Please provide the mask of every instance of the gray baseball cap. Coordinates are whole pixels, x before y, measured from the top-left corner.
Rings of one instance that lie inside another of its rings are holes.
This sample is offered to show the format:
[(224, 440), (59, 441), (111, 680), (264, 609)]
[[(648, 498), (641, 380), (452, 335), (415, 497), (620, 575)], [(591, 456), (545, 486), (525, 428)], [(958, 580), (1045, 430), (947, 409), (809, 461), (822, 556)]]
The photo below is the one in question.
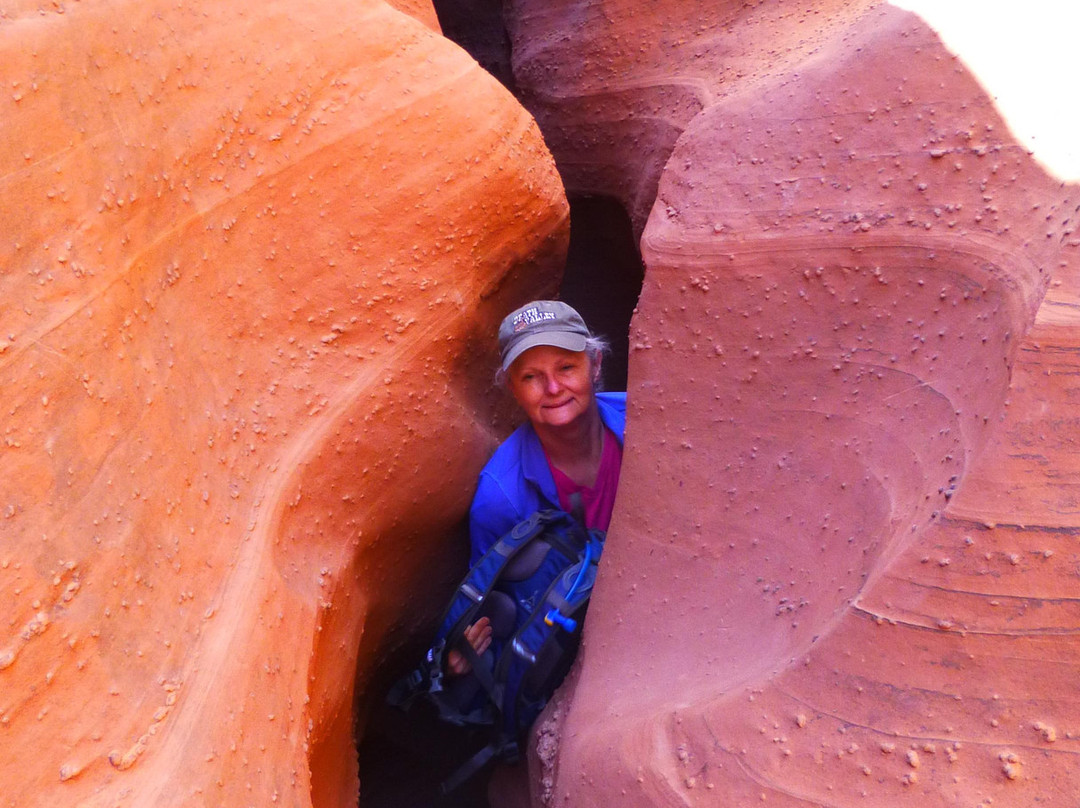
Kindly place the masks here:
[(585, 351), (586, 340), (591, 334), (580, 314), (570, 306), (560, 301), (539, 300), (531, 302), (512, 312), (504, 318), (499, 329), (499, 343), (502, 361), (501, 367), (505, 371), (524, 352), (533, 347), (544, 345), (557, 347), (572, 351)]

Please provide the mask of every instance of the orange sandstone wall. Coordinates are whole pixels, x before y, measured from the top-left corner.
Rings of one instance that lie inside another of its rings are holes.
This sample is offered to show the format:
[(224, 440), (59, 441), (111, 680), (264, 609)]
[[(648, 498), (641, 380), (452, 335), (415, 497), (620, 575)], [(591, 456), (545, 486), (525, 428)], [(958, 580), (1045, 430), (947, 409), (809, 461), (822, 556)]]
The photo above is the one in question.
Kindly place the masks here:
[(1079, 715), (1069, 696), (1080, 656), (1071, 584), (1078, 559), (1076, 423), (1078, 189), (1050, 179), (1013, 139), (982, 89), (918, 18), (880, 3), (515, 2), (517, 78), (545, 130), (570, 190), (616, 195), (638, 220), (647, 278), (631, 332), (630, 419), (622, 486), (577, 674), (541, 721), (532, 753), (533, 805), (619, 806), (1028, 806), (1066, 803), (1078, 791)]
[(389, 648), (440, 605), (430, 569), (451, 566), (451, 538), (466, 508), (478, 468), (494, 444), (489, 390), (490, 336), (505, 309), (551, 288), (566, 249), (567, 207), (552, 161), (530, 116), (465, 54), (435, 33), (428, 4), (408, 3), (420, 22), (377, 0), (161, 3), (102, 1), (51, 6), (6, 3), (0, 11), (0, 543), (0, 800), (5, 806), (352, 805), (358, 800), (353, 731), (354, 701)]

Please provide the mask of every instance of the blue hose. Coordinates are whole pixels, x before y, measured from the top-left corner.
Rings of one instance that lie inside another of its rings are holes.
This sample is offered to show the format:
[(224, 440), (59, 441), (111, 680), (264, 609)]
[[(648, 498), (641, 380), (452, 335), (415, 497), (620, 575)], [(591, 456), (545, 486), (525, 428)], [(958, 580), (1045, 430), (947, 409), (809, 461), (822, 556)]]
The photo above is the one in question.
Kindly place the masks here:
[[(583, 581), (592, 561), (593, 541), (586, 544), (584, 556), (578, 573), (573, 583), (565, 596), (565, 601), (571, 601)], [(574, 619), (564, 616), (556, 609), (551, 609), (545, 617), (545, 622), (549, 625), (558, 625), (568, 632), (576, 631), (577, 623)]]

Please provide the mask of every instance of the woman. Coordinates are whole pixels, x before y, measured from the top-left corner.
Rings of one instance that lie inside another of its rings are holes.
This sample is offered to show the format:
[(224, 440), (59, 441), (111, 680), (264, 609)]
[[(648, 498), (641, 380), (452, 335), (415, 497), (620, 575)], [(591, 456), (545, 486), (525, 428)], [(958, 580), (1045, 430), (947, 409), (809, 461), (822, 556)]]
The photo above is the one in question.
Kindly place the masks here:
[[(600, 393), (596, 391), (606, 342), (590, 333), (579, 313), (563, 302), (543, 300), (529, 303), (508, 315), (500, 325), (501, 379), (529, 419), (503, 442), (483, 469), (470, 510), (471, 565), (475, 563), (501, 536), (539, 509), (571, 510), (571, 496), (580, 493), (587, 527), (607, 530), (618, 484), (625, 424), (625, 393)], [(468, 628), (465, 637), (481, 655), (491, 643), (491, 626), (486, 616)], [(457, 652), (447, 654), (450, 673), (467, 673), (469, 663)]]

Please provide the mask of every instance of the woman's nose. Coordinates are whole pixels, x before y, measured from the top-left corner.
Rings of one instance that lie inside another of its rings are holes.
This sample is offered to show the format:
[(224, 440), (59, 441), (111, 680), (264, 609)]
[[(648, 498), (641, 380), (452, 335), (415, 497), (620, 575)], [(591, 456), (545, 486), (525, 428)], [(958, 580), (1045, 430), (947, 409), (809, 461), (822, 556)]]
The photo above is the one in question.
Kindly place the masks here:
[(561, 388), (561, 384), (555, 375), (548, 375), (545, 379), (545, 388), (547, 393), (552, 394), (559, 392)]

